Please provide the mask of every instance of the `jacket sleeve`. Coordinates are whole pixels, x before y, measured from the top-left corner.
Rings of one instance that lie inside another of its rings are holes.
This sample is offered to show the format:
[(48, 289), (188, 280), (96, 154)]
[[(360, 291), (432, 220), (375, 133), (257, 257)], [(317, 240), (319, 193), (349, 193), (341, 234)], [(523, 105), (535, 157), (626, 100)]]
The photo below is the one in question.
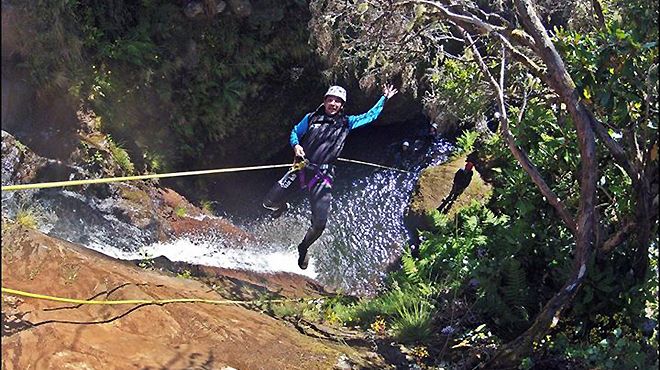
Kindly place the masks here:
[(382, 96), (378, 101), (368, 112), (358, 115), (352, 116), (348, 116), (348, 121), (349, 129), (354, 129), (368, 124), (372, 122), (377, 119), (383, 108), (386, 101), (386, 97)]
[(290, 137), (290, 144), (292, 148), (299, 144), (299, 141), (306, 132), (309, 126), (309, 118), (310, 114), (306, 114), (303, 118), (299, 123), (295, 125), (291, 132)]

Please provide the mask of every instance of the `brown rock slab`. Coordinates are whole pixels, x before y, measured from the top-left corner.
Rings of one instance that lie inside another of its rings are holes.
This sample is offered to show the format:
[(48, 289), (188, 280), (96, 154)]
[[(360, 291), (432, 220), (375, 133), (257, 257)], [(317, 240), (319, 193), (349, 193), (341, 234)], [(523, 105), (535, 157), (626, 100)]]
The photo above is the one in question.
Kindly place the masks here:
[[(311, 338), (301, 334), (289, 324), (238, 305), (216, 305), (196, 303), (178, 303), (158, 305), (81, 305), (7, 295), (3, 293), (2, 316), (2, 369), (8, 369), (178, 369), (204, 368), (215, 369), (230, 367), (241, 369), (332, 369), (340, 356), (351, 349), (332, 342)], [(168, 276), (139, 268), (126, 261), (119, 261), (90, 250), (14, 225), (5, 224), (2, 233), (2, 287), (59, 297), (102, 300), (196, 298), (219, 300), (224, 298), (199, 281)]]

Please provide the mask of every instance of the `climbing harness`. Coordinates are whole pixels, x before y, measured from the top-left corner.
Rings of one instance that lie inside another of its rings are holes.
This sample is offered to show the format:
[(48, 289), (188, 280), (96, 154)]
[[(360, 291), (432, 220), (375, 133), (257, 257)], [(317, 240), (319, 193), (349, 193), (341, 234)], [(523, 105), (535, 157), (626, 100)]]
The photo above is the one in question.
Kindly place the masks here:
[[(151, 179), (201, 175), (247, 171), (291, 167), (292, 169), (303, 168), (307, 165), (304, 161), (293, 163), (293, 166), (289, 164), (283, 164), (243, 167), (203, 170), (143, 175), (90, 179), (49, 182), (1, 186), (1, 191), (12, 191), (60, 187), (75, 186), (91, 184), (121, 182)], [(406, 173), (410, 173), (409, 171), (362, 161), (338, 158), (339, 161), (359, 164)]]
[(294, 300), (290, 299), (274, 299), (261, 301), (257, 300), (250, 301), (230, 300), (216, 300), (196, 298), (181, 298), (157, 300), (146, 300), (142, 299), (124, 300), (84, 300), (51, 296), (33, 293), (2, 287), (2, 293), (12, 295), (58, 302), (94, 305), (119, 305), (128, 304), (132, 305), (145, 304), (153, 304), (160, 305), (172, 303), (196, 303), (219, 304), (228, 304), (245, 305), (256, 304), (261, 302), (276, 303), (281, 303)]
[[(304, 158), (302, 160), (295, 162), (292, 166), (291, 170), (295, 171), (299, 171), (299, 176), (298, 176), (301, 188), (305, 188), (310, 191), (321, 180), (325, 186), (331, 187), (332, 185), (333, 178), (323, 171), (330, 170), (332, 165), (328, 164), (320, 164), (311, 163), (308, 159)], [(306, 170), (314, 171), (314, 175), (308, 182), (306, 178)]]
[(300, 176), (300, 180), (301, 188), (305, 188), (310, 191), (318, 182), (322, 180), (323, 184), (328, 187), (332, 186), (333, 178), (322, 171), (329, 170), (330, 165), (325, 165), (311, 165), (307, 167), (311, 169), (315, 173), (313, 177), (308, 181), (306, 181), (305, 171), (301, 171)]

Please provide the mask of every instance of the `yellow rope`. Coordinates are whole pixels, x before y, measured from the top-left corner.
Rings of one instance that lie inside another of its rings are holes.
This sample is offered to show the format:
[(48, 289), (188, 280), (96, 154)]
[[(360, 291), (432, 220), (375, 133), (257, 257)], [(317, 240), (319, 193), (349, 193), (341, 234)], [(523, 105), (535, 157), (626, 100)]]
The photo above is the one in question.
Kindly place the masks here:
[[(130, 300), (83, 300), (50, 296), (26, 292), (18, 290), (2, 287), (2, 293), (32, 298), (68, 303), (83, 304), (106, 305), (113, 305), (130, 304), (134, 305), (141, 304), (156, 304), (160, 305), (170, 303), (196, 303), (219, 304), (254, 304), (260, 301), (217, 300), (215, 300), (196, 298), (187, 298), (156, 300), (142, 300), (138, 299)], [(278, 299), (276, 300), (268, 300), (269, 303), (280, 303), (291, 300)]]
[(9, 191), (58, 187), (83, 185), (88, 184), (106, 183), (159, 178), (176, 177), (200, 175), (245, 171), (267, 169), (285, 167), (290, 167), (290, 164), (282, 164), (278, 165), (270, 165), (232, 168), (203, 170), (158, 174), (154, 174), (107, 178), (91, 179), (51, 182), (2, 186), (1, 191)]
[[(287, 167), (292, 167), (292, 164), (280, 164), (276, 165), (269, 165), (231, 168), (203, 170), (157, 174), (140, 175), (132, 176), (103, 178), (65, 181), (50, 182), (1, 186), (1, 191), (11, 191), (59, 187), (74, 186), (103, 183), (119, 182), (160, 178), (177, 177), (224, 173), (257, 170)], [(379, 168), (408, 173), (408, 171), (386, 166), (361, 161), (339, 158), (338, 160), (346, 162), (366, 165)]]
[(392, 167), (375, 164), (373, 163), (354, 160), (342, 158), (338, 158), (339, 161), (343, 161), (346, 162), (359, 164), (366, 165), (379, 168), (391, 170), (406, 173), (412, 173), (409, 171), (400, 169)]

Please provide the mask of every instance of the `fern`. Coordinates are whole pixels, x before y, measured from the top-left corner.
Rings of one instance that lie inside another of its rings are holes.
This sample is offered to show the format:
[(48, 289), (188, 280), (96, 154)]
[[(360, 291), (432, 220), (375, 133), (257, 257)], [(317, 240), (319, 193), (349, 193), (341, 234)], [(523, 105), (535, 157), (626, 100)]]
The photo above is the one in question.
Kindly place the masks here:
[(407, 253), (402, 256), (402, 270), (406, 277), (408, 281), (418, 285), (422, 282), (422, 278), (419, 273), (419, 271), (416, 265), (415, 260), (410, 254)]
[(529, 288), (526, 279), (524, 270), (523, 270), (519, 261), (515, 259), (510, 259), (505, 262), (504, 269), (505, 282), (502, 288), (503, 295), (510, 306), (524, 306), (526, 303), (526, 298), (525, 291)]

